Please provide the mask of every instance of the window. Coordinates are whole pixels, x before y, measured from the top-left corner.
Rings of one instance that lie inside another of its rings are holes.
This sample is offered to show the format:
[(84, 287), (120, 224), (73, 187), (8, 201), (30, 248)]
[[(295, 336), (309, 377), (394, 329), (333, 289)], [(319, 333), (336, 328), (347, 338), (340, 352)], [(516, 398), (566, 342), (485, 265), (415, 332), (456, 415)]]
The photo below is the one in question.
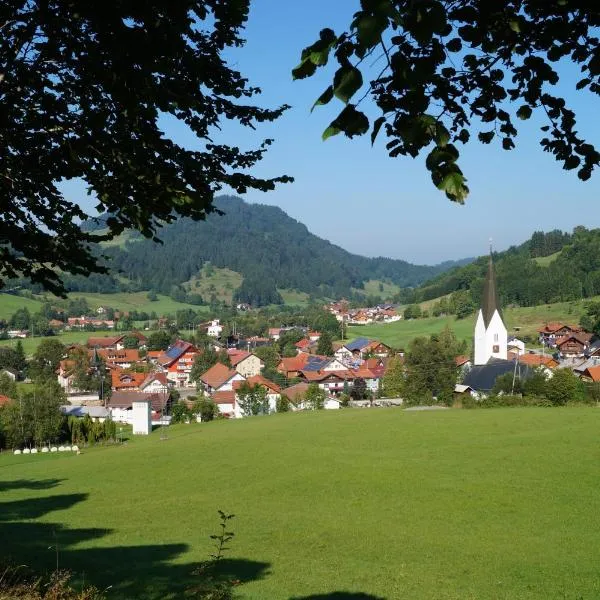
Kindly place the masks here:
[(498, 341), (498, 335), (496, 332), (494, 335), (494, 342), (497, 343)]

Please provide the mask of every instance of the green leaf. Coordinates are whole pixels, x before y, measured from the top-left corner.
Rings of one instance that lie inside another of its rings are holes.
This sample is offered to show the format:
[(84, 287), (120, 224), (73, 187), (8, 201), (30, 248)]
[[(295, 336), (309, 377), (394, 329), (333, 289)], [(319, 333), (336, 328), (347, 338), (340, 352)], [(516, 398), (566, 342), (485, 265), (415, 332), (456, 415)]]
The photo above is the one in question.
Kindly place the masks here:
[(441, 123), (437, 121), (435, 129), (435, 134), (434, 138), (437, 145), (442, 147), (446, 146), (450, 138), (450, 134), (446, 127)]
[(323, 141), (332, 136), (342, 132), (347, 136), (351, 138), (357, 135), (362, 135), (368, 131), (369, 127), (369, 122), (367, 117), (362, 112), (358, 111), (354, 105), (347, 105), (328, 127), (323, 134)]
[(330, 51), (336, 43), (337, 39), (333, 30), (327, 28), (320, 31), (320, 38), (313, 44), (303, 49), (301, 56), (301, 63), (291, 71), (294, 79), (300, 79), (313, 75), (317, 66), (322, 66), (327, 64)]
[(504, 150), (509, 150), (514, 149), (515, 145), (512, 139), (507, 137), (502, 139), (502, 146)]
[(325, 141), (329, 138), (336, 135), (340, 133), (341, 131), (339, 128), (335, 127), (331, 123), (323, 133), (322, 136), (322, 140)]
[(532, 111), (531, 107), (527, 105), (522, 105), (517, 111), (517, 117), (523, 120), (527, 120), (531, 117)]
[(349, 100), (363, 84), (362, 74), (361, 74), (360, 70), (353, 66), (348, 64), (339, 68), (334, 77), (333, 88), (334, 86), (334, 95), (343, 102), (347, 104)]
[(330, 102), (333, 97), (333, 86), (329, 86), (319, 97), (312, 106), (311, 111), (312, 112), (316, 106), (324, 105)]
[(444, 176), (440, 183), (437, 185), (438, 189), (444, 191), (449, 199), (462, 204), (467, 197), (469, 192), (469, 190), (465, 183), (466, 179), (463, 174), (458, 171), (452, 171)]
[(577, 168), (580, 164), (581, 161), (579, 157), (575, 155), (572, 155), (567, 158), (564, 163), (564, 169), (569, 170)]
[(386, 117), (382, 116), (375, 120), (371, 134), (371, 144), (374, 145), (375, 140), (382, 126), (385, 122), (385, 118)]
[(306, 58), (297, 66), (292, 70), (292, 76), (294, 80), (301, 79), (312, 76), (316, 70), (316, 65), (308, 58)]
[(377, 44), (381, 39), (381, 35), (387, 26), (387, 18), (379, 14), (373, 15), (363, 13), (359, 13), (353, 23), (353, 27), (357, 32), (357, 37), (358, 43), (362, 48), (362, 56), (368, 50)]
[(447, 42), (446, 47), (448, 51), (453, 52), (460, 52), (462, 49), (462, 41), (461, 39), (457, 37), (452, 39)]
[(517, 33), (521, 32), (520, 24), (518, 20), (512, 19), (514, 20), (509, 21), (509, 28), (513, 31)]

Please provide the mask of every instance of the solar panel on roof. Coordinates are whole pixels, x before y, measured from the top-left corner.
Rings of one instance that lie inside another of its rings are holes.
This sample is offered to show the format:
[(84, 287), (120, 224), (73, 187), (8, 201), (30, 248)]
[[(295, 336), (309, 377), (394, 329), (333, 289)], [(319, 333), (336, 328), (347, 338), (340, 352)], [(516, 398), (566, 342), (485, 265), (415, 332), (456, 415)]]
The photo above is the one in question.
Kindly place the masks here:
[(176, 359), (184, 353), (184, 349), (181, 348), (176, 346), (172, 346), (168, 348), (166, 352), (166, 356), (172, 359)]
[(359, 350), (364, 347), (368, 345), (370, 343), (368, 339), (363, 337), (364, 338), (358, 338), (346, 345), (346, 348), (351, 351), (355, 350)]

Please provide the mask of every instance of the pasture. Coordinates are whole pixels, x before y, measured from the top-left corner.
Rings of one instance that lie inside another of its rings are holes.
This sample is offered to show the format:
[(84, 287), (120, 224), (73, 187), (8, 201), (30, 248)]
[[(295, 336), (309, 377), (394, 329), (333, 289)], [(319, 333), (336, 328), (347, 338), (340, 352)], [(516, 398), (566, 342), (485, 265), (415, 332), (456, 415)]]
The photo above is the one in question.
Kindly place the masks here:
[(221, 568), (242, 583), (237, 589), (240, 599), (443, 599), (592, 599), (600, 596), (600, 502), (598, 478), (600, 411), (594, 407), (405, 412), (399, 409), (355, 409), (289, 414), (172, 427), (163, 441), (158, 431), (122, 446), (87, 449), (80, 455), (0, 456), (0, 554), (41, 569), (70, 568), (107, 591), (108, 598), (179, 598), (192, 579), (191, 570), (212, 551), (208, 535), (218, 531), (217, 508), (236, 515), (230, 524), (235, 536)]
[[(48, 337), (37, 336), (33, 337), (28, 337), (20, 340), (26, 355), (30, 356), (34, 353), (39, 344), (44, 340), (57, 340), (65, 345), (74, 344), (85, 344), (90, 337), (100, 337), (117, 335), (123, 333), (112, 330), (100, 330), (93, 332), (76, 330), (61, 332), (54, 336)], [(0, 340), (0, 348), (7, 347), (14, 348), (19, 338), (12, 339)]]
[[(345, 338), (367, 337), (377, 339), (395, 348), (406, 348), (411, 339), (420, 336), (428, 336), (442, 331), (444, 327), (449, 326), (455, 333), (459, 340), (466, 340), (471, 344), (476, 320), (476, 313), (464, 319), (457, 319), (453, 316), (433, 317), (418, 319), (403, 320), (387, 324), (377, 324), (354, 326), (348, 326)], [(578, 325), (580, 317), (584, 314), (586, 302), (600, 300), (599, 296), (583, 301), (566, 302), (530, 307), (509, 307), (503, 310), (503, 315), (509, 335), (536, 337), (538, 329), (548, 322), (559, 321)]]

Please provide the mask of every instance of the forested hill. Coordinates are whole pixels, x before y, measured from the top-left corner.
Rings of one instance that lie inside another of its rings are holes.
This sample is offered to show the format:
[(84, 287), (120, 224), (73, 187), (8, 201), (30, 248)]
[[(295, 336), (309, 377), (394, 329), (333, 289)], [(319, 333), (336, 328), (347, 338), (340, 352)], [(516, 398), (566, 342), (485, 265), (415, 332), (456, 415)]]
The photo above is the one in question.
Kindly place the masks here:
[(310, 233), (306, 226), (293, 219), (278, 207), (245, 203), (240, 198), (223, 196), (214, 203), (225, 215), (210, 214), (205, 221), (196, 222), (189, 219), (182, 219), (163, 228), (159, 234), (164, 244), (158, 244), (129, 233), (120, 245), (113, 243), (102, 248), (109, 257), (113, 277), (70, 278), (67, 285), (74, 291), (114, 291), (126, 289), (139, 289), (177, 295), (183, 283), (193, 278), (207, 261), (215, 267), (226, 268), (241, 274), (244, 280), (236, 295), (238, 300), (261, 304), (278, 301), (276, 287), (293, 289), (319, 297), (341, 298), (352, 296), (352, 288), (362, 288), (364, 282), (372, 279), (390, 282), (402, 287), (415, 286), (459, 263), (448, 262), (435, 266), (414, 265), (405, 261), (386, 258), (368, 258), (352, 254), (333, 244)]
[[(600, 294), (600, 229), (589, 230), (579, 225), (571, 234), (556, 230), (547, 233), (537, 232), (525, 243), (494, 254), (494, 260), (501, 303), (505, 306), (511, 304), (526, 306), (585, 298)], [(401, 299), (405, 302), (418, 302), (431, 299), (462, 290), (468, 291), (474, 307), (479, 305), (483, 281), (487, 267), (488, 257), (484, 256), (467, 265), (452, 269), (438, 276), (416, 289), (403, 291)]]

